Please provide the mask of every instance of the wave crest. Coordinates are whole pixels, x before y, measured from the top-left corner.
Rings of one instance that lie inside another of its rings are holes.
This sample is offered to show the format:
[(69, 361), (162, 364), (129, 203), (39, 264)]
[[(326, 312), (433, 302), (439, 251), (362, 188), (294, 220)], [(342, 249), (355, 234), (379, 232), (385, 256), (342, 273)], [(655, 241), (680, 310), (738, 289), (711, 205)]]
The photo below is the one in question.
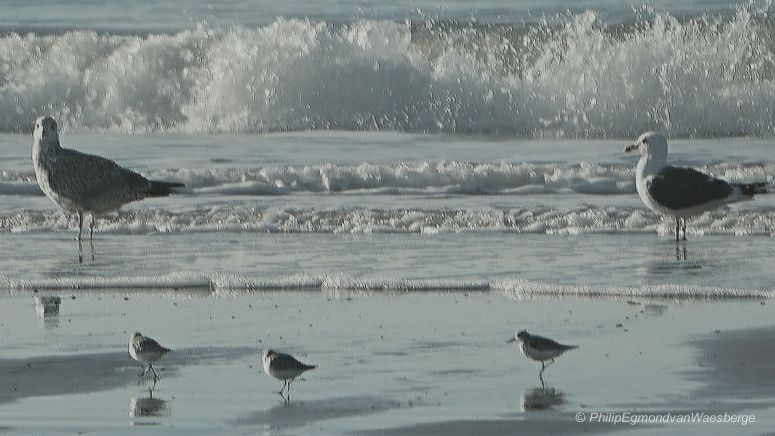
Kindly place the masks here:
[(153, 34), (145, 36), (107, 35), (83, 30), (53, 35), (13, 34), (0, 37), (0, 131), (22, 131), (41, 112), (56, 116), (65, 129), (79, 131), (208, 133), (213, 132), (261, 132), (318, 129), (363, 130), (394, 130), (416, 132), (477, 133), (492, 135), (609, 137), (632, 136), (644, 130), (659, 129), (673, 136), (773, 135), (775, 98), (773, 27), (767, 18), (741, 9), (732, 17), (703, 17), (681, 20), (662, 13), (629, 25), (607, 24), (591, 11), (567, 17), (565, 23), (544, 22), (533, 25), (468, 25), (428, 22), (418, 24), (368, 20), (347, 24), (280, 19), (259, 28), (236, 27), (217, 29), (201, 26), (174, 34)]

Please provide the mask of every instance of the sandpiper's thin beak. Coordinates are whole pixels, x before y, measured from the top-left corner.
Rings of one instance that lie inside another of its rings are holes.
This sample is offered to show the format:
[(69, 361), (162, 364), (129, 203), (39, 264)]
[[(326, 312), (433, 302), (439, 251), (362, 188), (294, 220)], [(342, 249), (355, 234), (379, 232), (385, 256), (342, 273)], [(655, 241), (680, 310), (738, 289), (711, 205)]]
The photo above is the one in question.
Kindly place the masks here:
[(639, 144), (631, 144), (626, 147), (624, 151), (625, 153), (629, 153), (635, 151), (639, 149)]
[(513, 337), (511, 338), (507, 341), (506, 340), (507, 345), (508, 343), (512, 343), (516, 341), (516, 338)]

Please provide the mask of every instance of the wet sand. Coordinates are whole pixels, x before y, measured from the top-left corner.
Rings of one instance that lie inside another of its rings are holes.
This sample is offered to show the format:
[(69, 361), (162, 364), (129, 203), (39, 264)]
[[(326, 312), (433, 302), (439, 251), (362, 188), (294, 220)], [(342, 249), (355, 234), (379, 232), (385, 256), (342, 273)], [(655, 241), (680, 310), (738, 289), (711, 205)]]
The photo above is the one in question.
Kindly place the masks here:
[[(773, 384), (767, 363), (774, 348), (770, 302), (584, 299), (576, 298), (515, 299), (495, 292), (364, 293), (268, 292), (228, 296), (205, 296), (200, 293), (138, 292), (127, 294), (88, 292), (62, 293), (60, 311), (54, 316), (40, 317), (31, 293), (21, 292), (0, 296), (0, 339), (4, 343), (0, 357), (0, 421), (4, 434), (70, 434), (78, 432), (122, 434), (139, 425), (154, 434), (496, 434), (533, 433), (556, 434), (649, 432), (655, 426), (576, 422), (576, 412), (633, 411), (654, 414), (698, 411), (756, 414), (756, 421), (743, 428), (729, 424), (658, 425), (659, 429), (701, 434), (725, 434), (737, 430), (761, 433), (775, 424)], [(526, 360), (507, 339), (522, 327), (579, 346), (545, 370), (546, 389), (538, 381), (539, 364)], [(290, 403), (284, 403), (276, 392), (282, 384), (262, 374), (259, 358), (261, 349), (270, 346), (320, 366), (294, 383)], [(127, 336), (137, 329), (176, 350), (156, 365), (162, 380), (138, 382), (139, 365), (125, 353)]]

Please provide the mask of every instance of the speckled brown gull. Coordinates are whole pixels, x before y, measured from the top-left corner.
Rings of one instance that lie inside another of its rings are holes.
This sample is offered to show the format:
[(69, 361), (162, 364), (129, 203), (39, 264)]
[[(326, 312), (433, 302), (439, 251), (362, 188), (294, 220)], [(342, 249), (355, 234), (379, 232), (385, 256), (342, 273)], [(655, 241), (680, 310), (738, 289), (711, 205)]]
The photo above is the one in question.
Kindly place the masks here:
[(47, 197), (53, 201), (67, 213), (77, 213), (79, 226), (78, 238), (80, 242), (85, 212), (91, 215), (90, 234), (92, 239), (95, 216), (117, 210), (124, 204), (149, 197), (159, 197), (168, 196), (176, 188), (184, 187), (183, 184), (149, 180), (137, 173), (122, 167), (110, 160), (99, 156), (86, 154), (60, 146), (56, 122), (53, 118), (47, 116), (36, 118), (33, 128), (33, 142), (32, 158), (38, 184)]

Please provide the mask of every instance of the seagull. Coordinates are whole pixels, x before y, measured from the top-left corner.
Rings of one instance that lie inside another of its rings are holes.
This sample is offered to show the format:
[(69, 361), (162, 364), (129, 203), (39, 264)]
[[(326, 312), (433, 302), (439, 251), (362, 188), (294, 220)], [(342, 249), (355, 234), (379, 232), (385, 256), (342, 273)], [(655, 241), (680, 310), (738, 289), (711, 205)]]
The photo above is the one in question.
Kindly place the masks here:
[[(262, 352), (262, 360), (263, 368), (266, 374), (283, 381), (283, 388), (278, 392), (286, 401), (290, 401), (290, 385), (293, 380), (306, 371), (316, 368), (316, 365), (308, 365), (299, 361), (289, 354), (280, 353), (270, 349)], [(282, 395), (287, 385), (287, 398)]]
[[(542, 376), (545, 369), (555, 361), (556, 359), (567, 351), (578, 348), (576, 345), (563, 345), (551, 339), (536, 335), (531, 335), (527, 331), (523, 330), (507, 341), (508, 344), (519, 340), (521, 352), (528, 358), (542, 363), (542, 368), (538, 375), (543, 387), (544, 383)], [(549, 361), (548, 365), (545, 361)]]
[(667, 142), (664, 136), (654, 131), (641, 134), (636, 143), (626, 147), (625, 152), (640, 151), (641, 157), (636, 168), (636, 189), (643, 203), (658, 214), (674, 217), (676, 224), (675, 232), (676, 242), (680, 241), (679, 232), (682, 226), (684, 242), (686, 238), (686, 219), (735, 202), (752, 199), (755, 194), (767, 193), (767, 183), (731, 183), (690, 168), (672, 166), (667, 164)]
[(91, 217), (90, 230), (90, 240), (93, 235), (95, 216), (117, 210), (126, 203), (146, 198), (167, 196), (176, 188), (184, 187), (183, 184), (149, 180), (137, 173), (122, 167), (110, 160), (99, 156), (86, 154), (60, 146), (56, 121), (47, 115), (36, 119), (33, 126), (33, 141), (32, 158), (37, 181), (44, 194), (67, 213), (77, 213), (79, 225), (78, 241), (81, 240), (84, 213), (89, 213)]
[[(144, 365), (144, 370), (138, 374), (138, 377), (142, 377), (146, 374), (148, 370), (152, 371), (154, 378), (154, 383), (160, 379), (151, 364), (156, 361), (168, 353), (172, 350), (161, 345), (155, 340), (149, 337), (144, 336), (140, 333), (136, 331), (129, 340), (128, 349), (129, 355), (135, 360)], [(145, 364), (147, 364), (148, 368), (145, 368)]]

